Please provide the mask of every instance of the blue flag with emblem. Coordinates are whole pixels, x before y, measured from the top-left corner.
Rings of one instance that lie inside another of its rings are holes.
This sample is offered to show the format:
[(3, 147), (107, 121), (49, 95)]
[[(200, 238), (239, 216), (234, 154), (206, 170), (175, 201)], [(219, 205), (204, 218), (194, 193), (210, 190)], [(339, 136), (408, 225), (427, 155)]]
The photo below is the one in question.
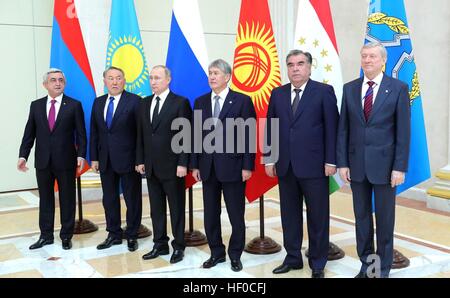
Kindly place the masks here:
[(125, 89), (130, 92), (137, 94), (143, 97), (151, 94), (149, 79), (149, 73), (147, 63), (145, 58), (143, 46), (133, 0), (112, 0), (110, 23), (110, 30), (106, 58), (106, 68), (113, 66), (121, 68), (125, 73), (126, 82)]
[(409, 164), (404, 183), (396, 188), (398, 194), (430, 178), (430, 169), (421, 96), (411, 40), (403, 0), (371, 0), (369, 7), (367, 29), (365, 43), (372, 42), (380, 42), (386, 47), (387, 53), (387, 61), (385, 67), (385, 73), (390, 76), (399, 79), (408, 84), (409, 88), (411, 111), (411, 140), (410, 147)]

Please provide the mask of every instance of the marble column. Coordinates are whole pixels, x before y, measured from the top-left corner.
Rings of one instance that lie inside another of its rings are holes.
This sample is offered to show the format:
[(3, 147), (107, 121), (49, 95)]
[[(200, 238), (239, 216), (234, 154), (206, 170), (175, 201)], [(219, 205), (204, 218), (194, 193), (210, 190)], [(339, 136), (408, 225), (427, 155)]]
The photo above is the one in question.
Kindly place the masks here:
[(285, 59), (288, 52), (292, 49), (293, 45), (294, 34), (297, 10), (298, 5), (297, 1), (293, 0), (280, 1), (278, 0), (269, 0), (268, 2), (271, 15), (272, 24), (274, 32), (274, 35), (278, 53), (282, 83), (283, 84), (288, 81)]

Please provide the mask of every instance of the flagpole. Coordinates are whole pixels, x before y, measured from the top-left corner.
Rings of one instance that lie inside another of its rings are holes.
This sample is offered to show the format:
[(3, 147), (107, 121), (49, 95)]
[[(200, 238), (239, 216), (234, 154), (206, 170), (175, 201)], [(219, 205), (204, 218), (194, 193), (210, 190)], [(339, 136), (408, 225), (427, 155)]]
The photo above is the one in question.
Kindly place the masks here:
[[(151, 230), (141, 223), (140, 227), (139, 228), (137, 233), (138, 235), (138, 239), (145, 238), (151, 236), (152, 234)], [(146, 175), (144, 174), (145, 175), (141, 175), (141, 179), (146, 179)], [(122, 237), (123, 237), (124, 240), (126, 237), (124, 232)], [(123, 231), (126, 231), (127, 227), (123, 228)], [(141, 203), (142, 205), (142, 202)]]
[(81, 182), (81, 178), (80, 176), (76, 178), (77, 193), (78, 203), (78, 219), (75, 223), (74, 230), (74, 234), (82, 234), (94, 232), (98, 230), (98, 226), (89, 220), (83, 218), (82, 201)]
[(203, 245), (207, 243), (207, 239), (205, 235), (199, 231), (198, 230), (194, 230), (193, 215), (193, 190), (192, 186), (188, 188), (188, 203), (189, 213), (188, 217), (189, 221), (189, 230), (184, 232), (184, 237), (186, 244), (186, 246), (192, 247), (193, 246), (199, 246)]
[(277, 243), (271, 238), (264, 235), (264, 195), (261, 195), (259, 199), (260, 217), (260, 236), (253, 239), (246, 245), (244, 250), (249, 253), (254, 254), (271, 254), (279, 252), (281, 250), (281, 246)]

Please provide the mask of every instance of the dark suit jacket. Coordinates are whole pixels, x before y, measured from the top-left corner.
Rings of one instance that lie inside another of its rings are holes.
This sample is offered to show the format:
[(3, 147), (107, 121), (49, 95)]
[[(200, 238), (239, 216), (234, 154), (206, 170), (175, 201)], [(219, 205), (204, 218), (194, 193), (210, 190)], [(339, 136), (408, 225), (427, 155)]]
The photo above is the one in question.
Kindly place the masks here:
[(23, 157), (27, 159), (33, 146), (36, 139), (35, 158), (35, 169), (43, 169), (49, 166), (51, 160), (51, 166), (57, 170), (66, 170), (75, 169), (77, 165), (77, 157), (85, 158), (86, 154), (86, 134), (84, 118), (84, 113), (80, 102), (65, 95), (63, 95), (62, 101), (52, 133), (49, 128), (46, 109), (47, 101), (47, 96), (40, 99), (36, 100), (31, 103), (29, 117), (25, 129), (19, 153), (19, 157)]
[[(291, 163), (295, 177), (302, 178), (314, 178), (325, 177), (324, 168), (325, 163), (336, 164), (335, 155), (335, 149), (338, 118), (337, 100), (332, 86), (314, 81), (310, 79), (307, 83), (294, 116), (291, 105), (291, 83), (273, 89), (269, 104), (267, 116), (267, 128), (269, 145), (271, 141), (271, 134), (279, 134), (279, 157), (278, 161), (265, 159), (265, 163), (276, 162), (276, 170), (278, 176), (285, 176)], [(272, 131), (270, 120), (272, 118), (279, 118), (279, 131)]]
[(351, 179), (358, 182), (364, 181), (365, 175), (372, 184), (389, 184), (392, 170), (406, 172), (408, 167), (410, 135), (410, 110), (408, 86), (399, 80), (391, 78), (384, 74), (367, 123), (364, 119), (361, 94), (363, 78), (359, 78), (344, 85), (341, 113), (339, 124), (337, 150), (337, 167), (349, 167)]
[[(234, 182), (242, 180), (242, 170), (254, 170), (255, 153), (249, 153), (249, 142), (256, 142), (256, 140), (249, 140), (248, 134), (242, 140), (245, 144), (246, 149), (244, 153), (238, 153), (235, 147), (234, 153), (225, 153), (226, 136), (228, 132), (225, 126), (225, 119), (230, 118), (234, 119), (241, 118), (245, 121), (250, 118), (256, 119), (256, 113), (251, 98), (248, 96), (230, 89), (220, 113), (219, 118), (224, 124), (222, 136), (224, 148), (222, 153), (207, 153), (202, 149), (202, 153), (193, 153), (191, 156), (191, 168), (200, 170), (201, 179), (206, 180), (210, 177), (212, 163), (214, 162), (215, 173), (218, 180), (222, 182)], [(196, 116), (195, 111), (199, 111), (201, 116), (201, 128), (205, 120), (212, 117), (211, 91), (195, 100), (194, 109), (193, 126), (195, 126)], [(202, 130), (202, 134), (200, 138), (202, 143), (211, 130)], [(234, 143), (236, 148), (238, 134), (235, 128), (234, 139)]]
[(135, 171), (136, 156), (137, 115), (138, 117), (141, 98), (135, 94), (123, 91), (121, 98), (114, 114), (110, 129), (107, 128), (104, 116), (104, 110), (105, 104), (108, 98), (108, 94), (96, 98), (93, 104), (91, 115), (90, 148), (90, 156), (92, 161), (99, 161), (99, 167), (100, 171), (105, 171), (109, 157), (113, 171), (121, 174)]
[[(167, 97), (153, 126), (150, 120), (150, 108), (154, 95), (147, 97), (142, 101), (138, 121), (137, 149), (136, 154), (136, 164), (145, 164), (146, 174), (150, 177), (153, 171), (159, 179), (170, 179), (176, 177), (176, 170), (177, 166), (181, 166), (188, 167), (189, 151), (179, 153), (175, 153), (171, 147), (172, 138), (181, 131), (181, 127), (176, 130), (171, 130), (172, 121), (177, 118), (185, 118), (190, 125), (192, 113), (189, 101), (185, 98), (170, 92)], [(184, 129), (190, 129), (190, 126)], [(188, 148), (190, 149), (189, 143)]]

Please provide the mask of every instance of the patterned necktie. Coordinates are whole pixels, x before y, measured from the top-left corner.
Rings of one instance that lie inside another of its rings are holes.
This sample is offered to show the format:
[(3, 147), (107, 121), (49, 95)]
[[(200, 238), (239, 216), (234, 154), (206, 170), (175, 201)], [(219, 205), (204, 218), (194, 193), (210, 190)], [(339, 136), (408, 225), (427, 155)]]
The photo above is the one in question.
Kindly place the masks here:
[(216, 95), (215, 94), (214, 99), (215, 101), (213, 114), (214, 124), (215, 126), (216, 124), (220, 114), (220, 104), (219, 102), (220, 96)]
[(53, 131), (55, 123), (56, 115), (55, 105), (56, 101), (57, 100), (53, 99), (51, 101), (51, 105), (48, 116), (48, 124), (51, 132), (52, 131)]
[(299, 94), (302, 90), (300, 89), (294, 89), (294, 90), (296, 94), (294, 98), (294, 100), (292, 104), (292, 109), (294, 116), (295, 114), (299, 104), (300, 99)]
[(114, 97), (110, 97), (106, 115), (106, 123), (108, 130), (111, 126), (113, 117), (114, 109)]
[(152, 120), (152, 124), (155, 123), (156, 120), (158, 115), (159, 115), (159, 111), (160, 97), (158, 96), (156, 96), (156, 103), (155, 107), (153, 111)]
[(376, 83), (372, 81), (368, 81), (367, 83), (369, 86), (364, 97), (364, 114), (366, 122), (368, 121), (370, 114), (372, 110), (373, 102), (373, 87), (375, 84)]

